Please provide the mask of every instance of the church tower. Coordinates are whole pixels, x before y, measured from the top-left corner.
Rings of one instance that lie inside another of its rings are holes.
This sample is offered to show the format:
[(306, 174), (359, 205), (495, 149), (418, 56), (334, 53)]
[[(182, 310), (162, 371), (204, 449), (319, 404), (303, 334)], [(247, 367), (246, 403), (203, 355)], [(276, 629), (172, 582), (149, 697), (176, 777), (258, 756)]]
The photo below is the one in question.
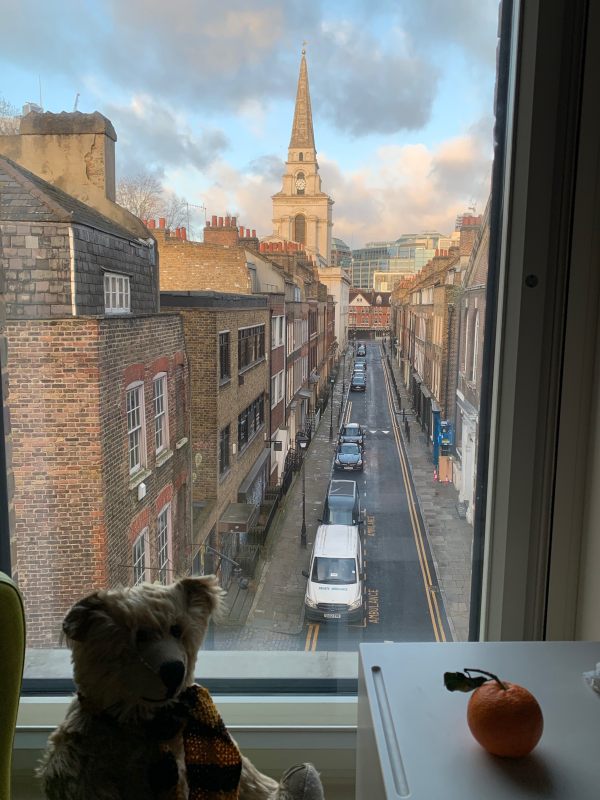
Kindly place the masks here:
[(302, 50), (294, 116), (282, 190), (273, 196), (273, 215), (274, 237), (301, 243), (305, 246), (306, 251), (316, 256), (320, 266), (328, 266), (330, 262), (332, 226), (332, 212), (333, 200), (321, 190), (321, 182), (316, 154), (305, 50)]

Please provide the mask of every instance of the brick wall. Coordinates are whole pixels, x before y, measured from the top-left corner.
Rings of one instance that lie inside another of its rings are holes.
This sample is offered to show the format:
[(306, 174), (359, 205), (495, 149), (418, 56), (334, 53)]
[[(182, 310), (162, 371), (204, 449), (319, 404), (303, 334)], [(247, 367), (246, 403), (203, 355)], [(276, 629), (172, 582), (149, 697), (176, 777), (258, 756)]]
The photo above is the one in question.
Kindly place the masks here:
[[(191, 377), (191, 389), (193, 501), (215, 500), (213, 512), (205, 519), (201, 530), (195, 532), (196, 541), (201, 542), (230, 502), (237, 502), (238, 487), (264, 449), (263, 431), (259, 432), (242, 452), (233, 453), (233, 443), (237, 450), (238, 431), (238, 415), (261, 394), (265, 394), (265, 431), (268, 424), (269, 389), (270, 377), (267, 359), (243, 372), (243, 384), (238, 383), (238, 328), (261, 324), (265, 324), (265, 349), (269, 353), (269, 308), (264, 307), (252, 309), (181, 308)], [(230, 338), (231, 380), (220, 383), (219, 372), (218, 333), (229, 330)], [(219, 432), (230, 424), (230, 469), (223, 475), (219, 475)]]
[(157, 241), (160, 261), (160, 291), (199, 291), (210, 290), (250, 294), (252, 290), (250, 276), (246, 264), (244, 248), (236, 245), (225, 245), (221, 243), (204, 243), (184, 240), (171, 235), (163, 229), (156, 229), (152, 231)]
[[(163, 314), (149, 317), (99, 320), (99, 379), (101, 390), (100, 406), (103, 460), (103, 487), (106, 527), (109, 534), (107, 558), (107, 578), (109, 585), (130, 583), (132, 575), (132, 537), (142, 519), (149, 529), (148, 545), (150, 552), (151, 578), (157, 578), (156, 518), (166, 494), (172, 504), (173, 558), (173, 577), (188, 574), (191, 564), (191, 522), (189, 508), (185, 514), (177, 506), (179, 501), (178, 490), (184, 486), (183, 502), (189, 507), (190, 475), (190, 435), (186, 403), (176, 393), (188, 397), (189, 374), (185, 348), (182, 320), (178, 314)], [(143, 500), (138, 500), (138, 490), (129, 473), (126, 398), (127, 385), (138, 380), (142, 380), (144, 392), (146, 468), (149, 473), (144, 479), (147, 492)], [(155, 446), (154, 395), (153, 378), (163, 371), (167, 376), (168, 444), (165, 453), (157, 455)], [(180, 444), (187, 436), (188, 444)]]
[[(29, 646), (50, 647), (58, 646), (61, 620), (72, 602), (99, 587), (131, 582), (129, 534), (142, 512), (149, 514), (151, 563), (156, 563), (155, 542), (157, 500), (167, 492), (172, 496), (174, 574), (185, 574), (190, 567), (189, 445), (176, 448), (175, 434), (182, 429), (175, 415), (185, 413), (175, 395), (175, 369), (185, 371), (179, 387), (187, 393), (187, 371), (181, 322), (177, 316), (97, 320), (88, 318), (10, 321), (7, 326), (15, 485), (15, 565), (26, 604)], [(124, 379), (129, 368), (141, 363), (146, 391), (145, 413), (148, 460), (147, 496), (139, 502), (129, 479)], [(168, 405), (172, 455), (159, 467), (153, 452), (154, 422), (152, 379), (155, 370), (166, 368), (169, 375)]]
[(100, 393), (98, 379), (98, 339), (96, 322), (83, 320), (12, 321), (7, 324), (10, 403), (13, 438), (13, 461), (15, 481), (15, 528), (16, 560), (14, 565), (25, 600), (29, 646), (55, 647), (59, 644), (60, 624), (66, 610), (76, 599), (105, 584), (105, 534), (101, 474)]
[[(3, 510), (10, 534), (10, 555), (12, 574), (16, 574), (15, 564), (16, 558), (14, 533), (14, 476), (12, 468), (12, 436), (10, 423), (9, 400), (8, 356), (6, 330), (6, 271), (4, 267), (0, 272), (0, 400), (0, 414), (2, 414), (2, 425), (0, 429), (4, 436), (6, 481), (6, 491), (7, 507)], [(0, 232), (0, 264), (5, 264), (2, 237)]]

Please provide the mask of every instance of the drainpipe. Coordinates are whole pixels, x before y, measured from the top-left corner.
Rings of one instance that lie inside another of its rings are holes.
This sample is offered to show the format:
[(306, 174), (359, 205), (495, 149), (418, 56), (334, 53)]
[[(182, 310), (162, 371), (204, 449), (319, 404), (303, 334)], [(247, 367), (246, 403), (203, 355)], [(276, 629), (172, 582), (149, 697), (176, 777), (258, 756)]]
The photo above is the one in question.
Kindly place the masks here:
[(448, 418), (449, 408), (448, 403), (449, 375), (450, 367), (451, 345), (452, 323), (454, 308), (454, 304), (450, 303), (448, 305), (448, 332), (447, 336), (448, 346), (446, 370), (445, 383), (445, 399), (444, 408), (446, 421)]

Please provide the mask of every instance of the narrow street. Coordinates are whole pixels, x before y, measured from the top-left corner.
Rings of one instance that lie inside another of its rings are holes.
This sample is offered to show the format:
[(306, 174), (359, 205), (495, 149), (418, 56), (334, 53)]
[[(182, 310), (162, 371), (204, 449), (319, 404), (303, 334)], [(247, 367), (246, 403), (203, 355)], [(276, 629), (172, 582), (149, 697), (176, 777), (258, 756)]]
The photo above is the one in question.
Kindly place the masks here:
[[(308, 456), (309, 473), (307, 485), (308, 550), (299, 546), (298, 533), (301, 521), (300, 474), (283, 510), (274, 535), (272, 546), (249, 617), (242, 626), (217, 626), (208, 643), (209, 649), (334, 651), (355, 652), (361, 642), (402, 641), (446, 641), (452, 638), (427, 539), (396, 418), (400, 419), (380, 343), (368, 342), (367, 347), (367, 389), (365, 393), (348, 391), (353, 357), (348, 353), (346, 367), (344, 420), (359, 423), (366, 428), (365, 468), (363, 473), (333, 473), (334, 442), (328, 442), (329, 414), (322, 422)], [(323, 623), (303, 622), (303, 607), (306, 579), (301, 577), (301, 570), (306, 567), (330, 477), (357, 480), (364, 517), (362, 530), (365, 558), (365, 616), (362, 623), (331, 622)], [(341, 388), (338, 384), (336, 412), (341, 400)]]

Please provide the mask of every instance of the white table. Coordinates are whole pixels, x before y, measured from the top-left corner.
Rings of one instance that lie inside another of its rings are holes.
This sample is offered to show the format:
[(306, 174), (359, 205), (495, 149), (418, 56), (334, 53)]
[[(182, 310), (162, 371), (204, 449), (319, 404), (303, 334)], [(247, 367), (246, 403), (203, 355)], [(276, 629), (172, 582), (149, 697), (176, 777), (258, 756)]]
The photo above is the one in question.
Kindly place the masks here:
[[(546, 800), (600, 800), (600, 696), (591, 690), (581, 677), (583, 672), (593, 670), (600, 659), (600, 642), (506, 642), (498, 643), (421, 643), (360, 645), (356, 800), (394, 800), (405, 797), (414, 800)], [(465, 718), (469, 694), (445, 690), (442, 673), (478, 667), (529, 689), (537, 697), (544, 715), (544, 733), (536, 749), (526, 758), (515, 760), (497, 758), (486, 753), (472, 737)]]

